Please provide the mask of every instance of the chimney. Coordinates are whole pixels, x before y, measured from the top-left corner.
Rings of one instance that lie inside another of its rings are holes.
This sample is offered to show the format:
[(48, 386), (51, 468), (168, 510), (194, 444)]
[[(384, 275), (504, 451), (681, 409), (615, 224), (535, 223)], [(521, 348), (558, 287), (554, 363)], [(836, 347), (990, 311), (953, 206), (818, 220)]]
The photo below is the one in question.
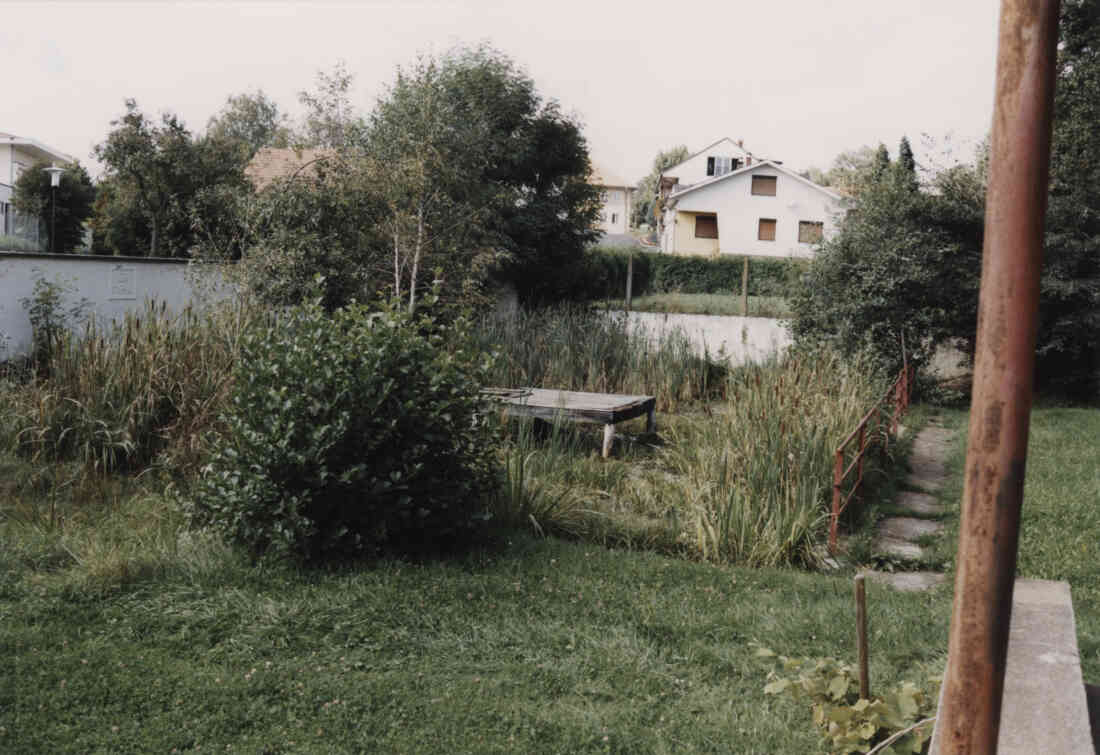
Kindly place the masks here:
[(743, 140), (739, 138), (736, 142), (736, 143), (739, 148), (743, 148)]
[(747, 156), (746, 159), (746, 167), (752, 165), (753, 160), (752, 156)]

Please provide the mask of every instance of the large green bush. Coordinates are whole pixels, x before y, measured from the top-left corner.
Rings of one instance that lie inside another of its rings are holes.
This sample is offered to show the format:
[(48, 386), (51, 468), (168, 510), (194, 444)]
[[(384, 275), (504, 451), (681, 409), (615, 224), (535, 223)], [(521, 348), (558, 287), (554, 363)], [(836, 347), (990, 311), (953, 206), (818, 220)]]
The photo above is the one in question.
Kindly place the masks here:
[[(664, 293), (741, 293), (744, 257), (734, 255), (715, 257), (687, 256), (635, 251), (633, 255), (633, 271), (632, 294), (637, 295)], [(624, 296), (630, 253), (620, 248), (596, 247), (588, 251), (581, 262), (571, 268), (566, 295), (577, 300)], [(808, 261), (788, 258), (749, 257), (748, 293), (753, 296), (786, 296), (797, 284), (801, 276), (808, 268)]]
[(272, 551), (308, 560), (382, 551), (448, 547), (468, 539), (485, 519), (485, 502), (495, 480), (493, 449), (480, 407), (479, 380), (487, 368), (485, 360), (460, 345), (466, 341), (462, 323), (439, 327), (425, 314), (414, 319), (390, 310), (374, 314), (356, 303), (328, 313), (316, 302), (292, 308), (243, 336), (224, 433), (188, 507), (193, 522), (212, 525), (257, 554)]

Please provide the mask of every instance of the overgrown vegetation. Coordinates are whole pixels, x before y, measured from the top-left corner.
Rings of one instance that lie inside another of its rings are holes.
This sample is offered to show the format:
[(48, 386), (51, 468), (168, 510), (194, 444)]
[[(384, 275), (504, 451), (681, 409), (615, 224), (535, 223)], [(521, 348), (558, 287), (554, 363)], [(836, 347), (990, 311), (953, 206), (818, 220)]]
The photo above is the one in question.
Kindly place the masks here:
[(46, 282), (31, 307), (36, 326), (35, 336), (38, 377), (11, 389), (7, 404), (5, 432), (10, 433), (18, 453), (36, 462), (75, 461), (97, 474), (141, 471), (167, 453), (160, 462), (184, 472), (200, 459), (204, 433), (215, 423), (231, 383), (230, 372), (237, 359), (238, 338), (247, 315), (241, 307), (228, 306), (211, 314), (188, 308), (176, 316), (156, 303), (114, 325), (93, 319), (75, 333), (65, 329), (56, 287)]
[(794, 315), (792, 330), (797, 342), (829, 342), (849, 354), (871, 348), (884, 369), (893, 373), (901, 368), (903, 342), (910, 361), (920, 368), (940, 344), (960, 339), (964, 353), (972, 353), (980, 269), (985, 169), (980, 165), (960, 167), (937, 176), (935, 192), (919, 190), (915, 173), (899, 161), (880, 170), (856, 197), (854, 209), (841, 222), (837, 234), (824, 243), (792, 301)]
[(489, 379), (497, 387), (541, 387), (594, 392), (655, 395), (661, 411), (679, 408), (691, 402), (716, 398), (725, 394), (727, 368), (707, 355), (697, 354), (690, 340), (681, 331), (671, 330), (652, 337), (643, 326), (581, 306), (564, 306), (485, 315), (479, 322), (474, 334), (480, 349), (499, 353)]
[[(891, 164), (884, 148), (859, 156), (858, 183), (853, 207), (840, 224), (837, 236), (826, 241), (794, 303), (797, 340), (829, 339), (847, 350), (860, 350), (869, 343), (886, 363), (896, 361), (902, 336), (918, 365), (942, 342), (959, 342), (966, 353), (973, 354), (990, 145), (984, 143), (971, 162), (939, 171), (922, 187), (917, 180), (911, 151), (903, 140), (897, 161)], [(1036, 377), (1038, 390), (1093, 401), (1100, 395), (1100, 136), (1093, 126), (1100, 114), (1100, 4), (1097, 0), (1069, 0), (1061, 5), (1053, 135), (1038, 324)]]

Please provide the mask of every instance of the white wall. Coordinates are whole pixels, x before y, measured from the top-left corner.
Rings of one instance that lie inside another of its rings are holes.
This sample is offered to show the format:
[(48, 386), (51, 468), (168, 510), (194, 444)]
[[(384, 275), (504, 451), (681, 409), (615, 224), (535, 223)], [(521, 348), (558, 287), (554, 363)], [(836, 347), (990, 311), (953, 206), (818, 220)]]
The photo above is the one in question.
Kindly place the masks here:
[(622, 186), (603, 186), (601, 190), (602, 196), (601, 218), (597, 224), (600, 230), (606, 233), (615, 233), (620, 234), (628, 232), (631, 195), (631, 188)]
[(12, 178), (12, 145), (0, 145), (0, 183), (10, 187), (13, 183)]
[(0, 360), (27, 353), (31, 343), (31, 325), (22, 301), (32, 296), (36, 279), (41, 278), (66, 286), (65, 310), (86, 299), (88, 312), (103, 321), (120, 318), (128, 311), (141, 311), (149, 299), (165, 303), (169, 310), (179, 313), (188, 303), (227, 297), (232, 292), (215, 267), (190, 265), (185, 262), (125, 257), (0, 253), (0, 338), (4, 347), (0, 352)]
[(615, 316), (626, 317), (631, 325), (645, 328), (654, 340), (663, 332), (679, 329), (691, 340), (699, 354), (705, 349), (713, 359), (722, 351), (731, 364), (759, 363), (774, 356), (781, 355), (790, 345), (792, 341), (789, 331), (781, 320), (770, 318), (654, 313), (645, 312), (615, 312)]
[[(799, 221), (822, 222), (825, 237), (834, 232), (842, 207), (838, 200), (801, 179), (766, 163), (725, 179), (702, 187), (679, 198), (666, 214), (666, 230), (662, 251), (675, 252), (674, 234), (666, 232), (675, 221), (675, 212), (716, 212), (718, 217), (720, 253), (781, 257), (813, 257), (813, 244), (798, 242)], [(776, 196), (760, 196), (751, 194), (752, 175), (776, 176)], [(776, 219), (775, 241), (762, 241), (757, 238), (760, 218)]]
[(692, 185), (708, 179), (707, 172), (708, 157), (727, 157), (741, 159), (743, 168), (750, 154), (729, 138), (725, 138), (688, 159), (683, 163), (665, 170), (662, 175), (677, 178), (681, 186)]

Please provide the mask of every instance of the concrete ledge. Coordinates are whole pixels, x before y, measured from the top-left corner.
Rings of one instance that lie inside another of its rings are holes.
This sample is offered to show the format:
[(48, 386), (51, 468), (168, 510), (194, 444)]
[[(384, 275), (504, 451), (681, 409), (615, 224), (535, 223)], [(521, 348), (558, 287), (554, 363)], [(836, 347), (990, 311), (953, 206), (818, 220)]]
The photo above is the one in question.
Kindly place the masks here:
[[(997, 753), (1001, 755), (1035, 755), (1045, 753), (1064, 755), (1096, 755), (1090, 728), (1089, 711), (1080, 666), (1075, 620), (1069, 586), (1066, 582), (1018, 579), (1015, 583)], [(934, 735), (932, 753), (938, 752), (938, 730)]]

